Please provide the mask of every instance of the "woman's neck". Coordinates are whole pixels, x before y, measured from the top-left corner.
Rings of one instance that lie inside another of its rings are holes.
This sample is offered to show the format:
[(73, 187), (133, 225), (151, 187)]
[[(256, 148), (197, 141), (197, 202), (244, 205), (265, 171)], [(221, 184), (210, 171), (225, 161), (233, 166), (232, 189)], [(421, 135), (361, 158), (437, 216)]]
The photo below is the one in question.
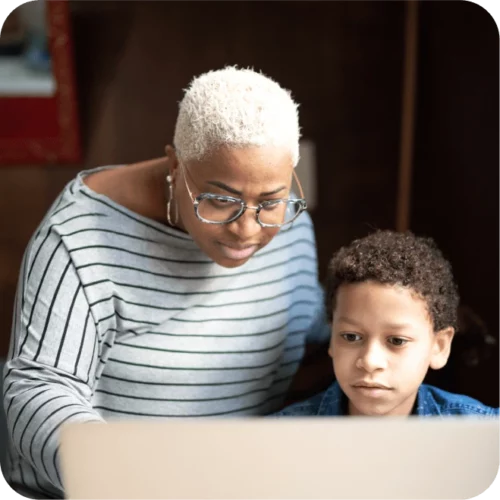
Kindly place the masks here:
[(121, 167), (99, 171), (84, 178), (84, 182), (90, 189), (111, 199), (115, 202), (140, 215), (167, 225), (166, 212), (166, 187), (167, 163), (166, 158), (159, 158)]

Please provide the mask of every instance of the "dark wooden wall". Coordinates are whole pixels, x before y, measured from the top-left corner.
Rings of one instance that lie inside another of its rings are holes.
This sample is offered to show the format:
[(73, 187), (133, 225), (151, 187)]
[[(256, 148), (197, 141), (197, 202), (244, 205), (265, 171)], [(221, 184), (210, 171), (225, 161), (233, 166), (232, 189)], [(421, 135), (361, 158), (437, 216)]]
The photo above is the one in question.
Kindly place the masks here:
[[(499, 33), (494, 21), (487, 12), (477, 5), (469, 2), (433, 2), (421, 2), (419, 75), (417, 103), (416, 139), (411, 226), (414, 231), (434, 237), (453, 265), (463, 303), (472, 308), (485, 322), (491, 335), (498, 341), (499, 313), (499, 100)], [(475, 394), (477, 398), (498, 406), (499, 378), (498, 345), (485, 348), (478, 337), (467, 339), (468, 344), (476, 343), (480, 361), (475, 367), (460, 363), (456, 357), (451, 361), (448, 385), (450, 389)], [(466, 342), (457, 337), (456, 347)], [(473, 345), (463, 346), (470, 350)]]

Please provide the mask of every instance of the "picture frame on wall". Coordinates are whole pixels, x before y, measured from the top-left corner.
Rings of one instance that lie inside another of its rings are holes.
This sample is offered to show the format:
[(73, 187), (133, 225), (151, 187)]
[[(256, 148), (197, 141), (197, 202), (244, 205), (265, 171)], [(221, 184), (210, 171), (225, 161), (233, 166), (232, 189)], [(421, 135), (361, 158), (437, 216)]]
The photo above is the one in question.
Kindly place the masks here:
[(0, 165), (31, 164), (79, 163), (82, 157), (71, 32), (68, 0), (38, 0), (20, 6), (12, 12), (5, 22), (0, 37)]

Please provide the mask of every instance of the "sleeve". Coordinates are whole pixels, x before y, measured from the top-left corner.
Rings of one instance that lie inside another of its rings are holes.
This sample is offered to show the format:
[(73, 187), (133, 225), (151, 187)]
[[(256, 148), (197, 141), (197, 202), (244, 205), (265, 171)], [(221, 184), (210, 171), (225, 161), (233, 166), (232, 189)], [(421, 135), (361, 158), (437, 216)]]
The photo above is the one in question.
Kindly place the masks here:
[(47, 234), (40, 234), (30, 243), (23, 262), (17, 290), (9, 358), (4, 369), (4, 404), (9, 435), (15, 449), (35, 470), (37, 474), (57, 488), (63, 490), (58, 461), (58, 436), (61, 425), (70, 422), (104, 421), (91, 405), (92, 389), (99, 360), (100, 343), (94, 320), (83, 289), (70, 257), (60, 237), (49, 229)]

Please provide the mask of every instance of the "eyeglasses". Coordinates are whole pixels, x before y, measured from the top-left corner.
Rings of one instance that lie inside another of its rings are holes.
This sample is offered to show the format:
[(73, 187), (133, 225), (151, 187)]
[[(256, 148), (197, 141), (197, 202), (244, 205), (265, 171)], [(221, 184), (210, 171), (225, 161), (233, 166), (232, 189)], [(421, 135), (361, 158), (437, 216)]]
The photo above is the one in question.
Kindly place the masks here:
[(208, 224), (227, 224), (236, 220), (244, 214), (247, 209), (256, 210), (256, 220), (261, 227), (281, 227), (291, 223), (307, 208), (307, 204), (304, 198), (302, 187), (294, 169), (293, 176), (299, 188), (300, 194), (300, 198), (293, 198), (270, 200), (260, 203), (256, 206), (248, 206), (244, 200), (230, 196), (207, 193), (202, 193), (196, 197), (194, 197), (187, 182), (187, 176), (189, 176), (191, 181), (196, 186), (186, 166), (181, 164), (185, 173), (184, 178), (187, 190), (192, 200), (197, 218), (201, 221)]

